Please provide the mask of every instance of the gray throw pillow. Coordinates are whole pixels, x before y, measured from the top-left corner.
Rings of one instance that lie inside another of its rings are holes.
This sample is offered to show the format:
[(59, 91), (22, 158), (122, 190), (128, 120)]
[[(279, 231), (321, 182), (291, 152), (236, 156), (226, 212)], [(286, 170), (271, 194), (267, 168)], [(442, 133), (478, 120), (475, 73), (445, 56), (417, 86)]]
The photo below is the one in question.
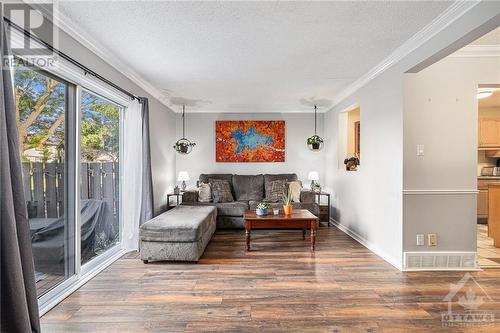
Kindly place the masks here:
[(281, 200), (283, 195), (283, 194), (287, 188), (287, 180), (285, 179), (278, 179), (280, 180), (269, 181), (271, 182), (266, 182), (265, 187), (265, 192), (266, 196), (265, 200), (271, 202), (277, 202)]
[(234, 200), (232, 194), (231, 188), (231, 184), (226, 180), (214, 179), (210, 179), (209, 182), (212, 192), (213, 203), (233, 202)]
[(211, 202), (212, 200), (212, 193), (210, 185), (205, 183), (201, 183), (199, 186), (199, 194), (198, 199), (199, 197), (199, 202)]

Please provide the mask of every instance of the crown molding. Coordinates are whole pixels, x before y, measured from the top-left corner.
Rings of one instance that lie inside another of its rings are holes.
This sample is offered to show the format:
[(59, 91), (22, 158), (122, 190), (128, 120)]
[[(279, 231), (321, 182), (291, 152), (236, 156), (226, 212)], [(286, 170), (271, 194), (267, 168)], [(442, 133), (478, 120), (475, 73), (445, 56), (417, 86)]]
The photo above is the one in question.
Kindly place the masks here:
[[(60, 11), (55, 1), (53, 20), (53, 24), (88, 49), (131, 81), (138, 86), (143, 89), (165, 106), (172, 110), (168, 100), (163, 93), (147, 80), (140, 75), (128, 65), (126, 64), (110, 50), (98, 42), (87, 33), (78, 28), (67, 16)], [(45, 14), (43, 8), (36, 8), (40, 11)]]
[(439, 33), (478, 4), (480, 3), (480, 0), (459, 0), (454, 3), (431, 22), (419, 31), (394, 51), (385, 59), (342, 91), (334, 98), (332, 107), (329, 111), (374, 79), (403, 59)]
[(448, 56), (451, 57), (500, 57), (500, 45), (468, 45)]
[[(267, 114), (265, 115), (273, 114), (277, 115), (288, 114), (309, 114), (314, 115), (314, 111), (304, 110), (285, 110), (287, 111), (279, 110), (262, 110), (248, 111), (226, 110), (204, 110), (200, 109), (200, 110), (190, 108), (192, 109), (184, 111), (187, 114), (233, 114), (237, 115), (246, 114)], [(317, 114), (326, 114), (326, 111), (318, 111)], [(179, 112), (173, 111), (177, 113), (182, 113), (182, 111)]]

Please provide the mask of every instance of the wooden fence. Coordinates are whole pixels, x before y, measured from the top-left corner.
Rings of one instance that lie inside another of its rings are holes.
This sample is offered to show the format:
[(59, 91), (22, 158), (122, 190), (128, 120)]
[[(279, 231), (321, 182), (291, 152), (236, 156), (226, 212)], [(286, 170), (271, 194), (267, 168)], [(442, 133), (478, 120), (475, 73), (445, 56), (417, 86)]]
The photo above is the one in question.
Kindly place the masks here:
[[(64, 175), (64, 164), (52, 162), (47, 163), (37, 162), (24, 162), (22, 166), (23, 168), (23, 174), (24, 190), (30, 218), (55, 218), (64, 216), (64, 182), (66, 181)], [(80, 199), (95, 199), (104, 201), (106, 204), (106, 210), (105, 215), (111, 214), (113, 220), (117, 220), (119, 204), (119, 163), (109, 162), (103, 163), (81, 163), (80, 182)]]

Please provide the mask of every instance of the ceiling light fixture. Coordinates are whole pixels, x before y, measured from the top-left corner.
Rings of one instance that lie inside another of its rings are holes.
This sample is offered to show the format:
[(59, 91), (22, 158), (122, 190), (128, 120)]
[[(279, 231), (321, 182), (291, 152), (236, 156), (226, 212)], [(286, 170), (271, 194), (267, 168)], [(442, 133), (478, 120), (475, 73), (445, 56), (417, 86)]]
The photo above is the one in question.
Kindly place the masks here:
[(482, 91), (478, 91), (477, 96), (478, 99), (483, 99), (489, 97), (493, 94), (493, 91), (491, 90), (480, 90)]

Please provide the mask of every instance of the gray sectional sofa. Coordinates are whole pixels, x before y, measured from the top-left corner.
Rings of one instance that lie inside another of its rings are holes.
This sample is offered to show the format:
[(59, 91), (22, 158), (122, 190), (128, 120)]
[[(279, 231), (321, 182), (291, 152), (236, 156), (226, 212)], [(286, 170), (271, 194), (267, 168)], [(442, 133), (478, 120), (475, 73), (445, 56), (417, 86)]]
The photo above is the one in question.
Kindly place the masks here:
[[(297, 181), (297, 174), (270, 174), (248, 175), (218, 174), (201, 174), (199, 180), (204, 183), (208, 183), (210, 179), (223, 179), (228, 181), (231, 185), (234, 202), (215, 203), (209, 202), (199, 202), (198, 197), (198, 191), (194, 190), (184, 192), (182, 198), (182, 205), (199, 206), (215, 206), (217, 209), (217, 228), (244, 228), (243, 216), (246, 209), (255, 209), (260, 202), (265, 201), (265, 184), (278, 179), (285, 179), (288, 181)], [(312, 191), (303, 189), (300, 196), (300, 202), (293, 203), (294, 208), (300, 208), (307, 209), (317, 216), (319, 215), (319, 208), (315, 201), (315, 195)], [(274, 202), (269, 204), (274, 208), (282, 208), (282, 202)]]
[(216, 230), (216, 217), (217, 211), (215, 207), (206, 207), (180, 206), (157, 216), (143, 224), (140, 228), (140, 256), (144, 263), (151, 261), (198, 261)]

